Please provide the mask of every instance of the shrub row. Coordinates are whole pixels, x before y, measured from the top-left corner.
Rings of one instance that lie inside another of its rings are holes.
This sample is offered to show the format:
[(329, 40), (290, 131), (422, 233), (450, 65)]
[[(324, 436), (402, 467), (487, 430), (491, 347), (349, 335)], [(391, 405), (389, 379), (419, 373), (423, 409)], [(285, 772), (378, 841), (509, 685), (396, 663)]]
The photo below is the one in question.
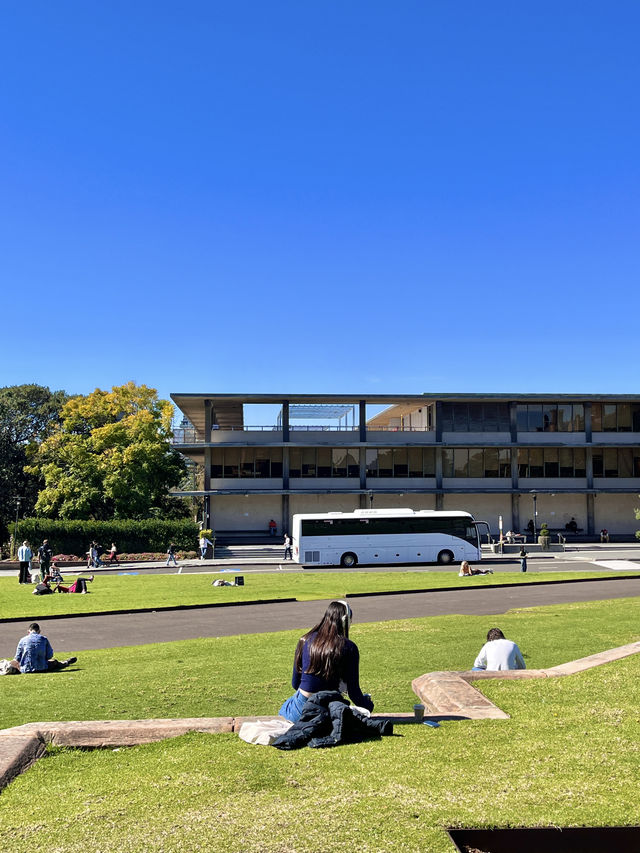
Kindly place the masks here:
[(115, 542), (119, 552), (158, 552), (164, 554), (171, 541), (181, 550), (192, 550), (196, 547), (199, 536), (199, 528), (196, 523), (185, 519), (167, 520), (150, 519), (136, 520), (91, 521), (87, 520), (57, 520), (41, 518), (26, 518), (18, 523), (18, 543), (28, 539), (34, 551), (47, 537), (54, 553), (77, 554), (83, 555), (87, 552), (90, 541), (97, 540), (107, 552), (111, 544)]

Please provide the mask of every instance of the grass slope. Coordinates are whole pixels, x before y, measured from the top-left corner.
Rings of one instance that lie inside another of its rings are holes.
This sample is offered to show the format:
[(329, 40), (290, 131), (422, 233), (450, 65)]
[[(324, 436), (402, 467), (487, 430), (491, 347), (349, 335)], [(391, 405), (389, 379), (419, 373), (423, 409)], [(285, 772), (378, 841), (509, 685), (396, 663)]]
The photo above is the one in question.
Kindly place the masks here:
[[(594, 572), (553, 572), (538, 573), (502, 572), (491, 575), (460, 578), (455, 570), (439, 571), (320, 573), (268, 573), (245, 574), (245, 585), (238, 587), (212, 587), (212, 575), (199, 574), (185, 575), (161, 575), (129, 574), (110, 576), (97, 576), (88, 595), (65, 595), (33, 596), (30, 587), (21, 586), (12, 578), (0, 578), (0, 618), (43, 619), (54, 614), (67, 615), (114, 610), (148, 608), (285, 598), (308, 600), (334, 598), (357, 592), (475, 587), (493, 584), (544, 582), (579, 578), (622, 577), (629, 573), (604, 571)], [(243, 571), (214, 575), (229, 580)]]

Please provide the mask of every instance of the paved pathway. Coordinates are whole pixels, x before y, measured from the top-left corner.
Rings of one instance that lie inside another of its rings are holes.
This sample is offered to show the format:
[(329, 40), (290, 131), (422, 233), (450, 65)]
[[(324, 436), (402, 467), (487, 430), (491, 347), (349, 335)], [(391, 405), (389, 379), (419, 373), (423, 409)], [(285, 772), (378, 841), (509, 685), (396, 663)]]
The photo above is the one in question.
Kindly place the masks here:
[[(56, 653), (188, 639), (268, 632), (291, 629), (305, 630), (318, 621), (326, 606), (326, 601), (306, 601), (263, 605), (249, 605), (218, 608), (198, 608), (194, 610), (84, 617), (40, 621), (41, 630), (50, 638)], [(593, 581), (565, 584), (538, 584), (530, 586), (443, 592), (415, 593), (357, 598), (351, 600), (355, 623), (451, 614), (499, 614), (514, 608), (640, 596), (640, 579), (620, 579), (612, 581)], [(12, 657), (18, 637), (27, 633), (28, 621), (0, 625), (0, 657)]]

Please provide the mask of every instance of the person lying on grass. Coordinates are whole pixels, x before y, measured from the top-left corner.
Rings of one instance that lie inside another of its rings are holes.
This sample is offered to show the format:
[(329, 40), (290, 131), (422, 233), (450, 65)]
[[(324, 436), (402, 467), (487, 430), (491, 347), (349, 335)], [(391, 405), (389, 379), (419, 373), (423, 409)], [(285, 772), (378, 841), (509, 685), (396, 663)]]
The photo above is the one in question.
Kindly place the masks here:
[(464, 560), (461, 564), (459, 572), (459, 577), (463, 577), (477, 575), (493, 574), (493, 569), (487, 569), (485, 570), (474, 567), (471, 567), (468, 561)]
[(65, 668), (76, 662), (76, 657), (69, 658), (65, 661), (59, 661), (53, 658), (53, 650), (47, 638), (40, 634), (39, 624), (34, 622), (29, 625), (28, 634), (19, 640), (15, 656), (15, 660), (19, 665), (21, 673), (27, 673), (55, 671)]
[(359, 652), (357, 646), (348, 637), (352, 614), (351, 608), (346, 601), (340, 600), (330, 603), (321, 621), (300, 639), (295, 650), (292, 683), (296, 693), (284, 702), (279, 711), (279, 715), (292, 722), (299, 720), (305, 703), (309, 697), (320, 691), (346, 691), (356, 706), (372, 711), (374, 706), (370, 696), (362, 693), (359, 683)]
[(43, 595), (50, 594), (54, 592), (63, 593), (79, 593), (86, 594), (88, 591), (86, 586), (87, 582), (93, 582), (94, 578), (93, 575), (88, 578), (79, 577), (69, 586), (63, 586), (59, 581), (54, 588), (51, 588), (51, 582), (55, 580), (55, 576), (47, 575), (42, 582), (37, 585), (31, 594), (38, 595)]
[(473, 671), (485, 670), (494, 671), (507, 670), (526, 669), (526, 665), (519, 647), (513, 642), (505, 638), (503, 632), (498, 628), (493, 628), (488, 631), (486, 644), (482, 648), (475, 661)]

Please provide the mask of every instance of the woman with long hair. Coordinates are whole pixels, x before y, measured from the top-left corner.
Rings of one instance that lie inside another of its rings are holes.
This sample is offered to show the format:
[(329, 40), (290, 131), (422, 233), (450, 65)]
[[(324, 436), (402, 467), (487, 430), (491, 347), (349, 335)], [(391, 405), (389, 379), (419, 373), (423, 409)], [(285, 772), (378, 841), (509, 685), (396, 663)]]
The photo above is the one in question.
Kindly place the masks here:
[(348, 638), (352, 612), (347, 601), (339, 600), (330, 603), (321, 621), (303, 636), (298, 642), (294, 657), (292, 685), (296, 692), (284, 702), (279, 711), (280, 715), (293, 722), (300, 718), (304, 704), (312, 694), (322, 691), (346, 691), (354, 704), (372, 711), (374, 706), (369, 695), (362, 693), (359, 683), (359, 652), (357, 646)]

